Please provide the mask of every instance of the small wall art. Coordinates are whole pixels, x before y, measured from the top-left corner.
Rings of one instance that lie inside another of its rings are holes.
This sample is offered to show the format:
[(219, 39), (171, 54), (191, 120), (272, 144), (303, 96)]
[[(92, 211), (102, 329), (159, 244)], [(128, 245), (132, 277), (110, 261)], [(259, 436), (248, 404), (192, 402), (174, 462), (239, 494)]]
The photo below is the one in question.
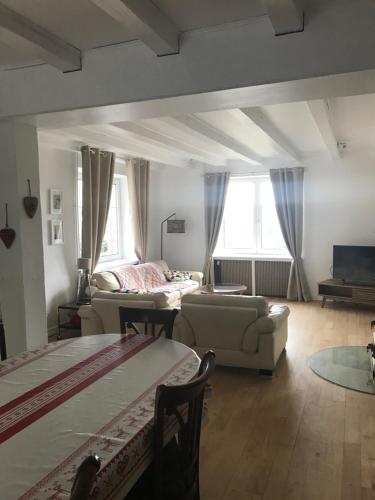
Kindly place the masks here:
[(63, 244), (64, 240), (63, 235), (63, 223), (61, 219), (53, 219), (49, 221), (50, 225), (50, 236), (51, 244), (54, 245), (58, 245)]
[(54, 189), (50, 189), (50, 214), (53, 215), (62, 215), (63, 211), (63, 194), (62, 190)]

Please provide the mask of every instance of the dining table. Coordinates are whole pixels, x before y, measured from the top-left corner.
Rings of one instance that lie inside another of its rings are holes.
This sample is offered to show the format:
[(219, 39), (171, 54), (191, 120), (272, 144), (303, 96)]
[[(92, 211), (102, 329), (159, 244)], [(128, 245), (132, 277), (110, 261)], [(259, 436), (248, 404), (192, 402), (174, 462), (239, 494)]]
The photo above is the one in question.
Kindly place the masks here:
[[(160, 384), (173, 385), (187, 383), (198, 373), (200, 359), (192, 349), (176, 341), (142, 334), (102, 334), (52, 342), (40, 348), (20, 354), (0, 363), (0, 500), (69, 500), (72, 483), (79, 465), (88, 455), (97, 454), (102, 461), (91, 495), (94, 500), (111, 499), (122, 500), (153, 460), (153, 422), (156, 387)], [(174, 424), (171, 419), (165, 432), (174, 434)]]

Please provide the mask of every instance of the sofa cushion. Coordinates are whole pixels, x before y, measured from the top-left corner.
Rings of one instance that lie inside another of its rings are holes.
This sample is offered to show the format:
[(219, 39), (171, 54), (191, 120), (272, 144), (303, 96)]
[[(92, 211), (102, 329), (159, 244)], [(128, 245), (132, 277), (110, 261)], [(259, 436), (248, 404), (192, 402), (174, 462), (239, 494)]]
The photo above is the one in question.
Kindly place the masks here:
[(168, 294), (163, 292), (142, 294), (134, 294), (130, 293), (98, 291), (94, 296), (95, 299), (109, 299), (118, 301), (122, 301), (122, 305), (126, 306), (129, 301), (147, 301), (151, 302), (158, 308), (172, 307), (179, 303), (181, 295), (178, 291), (173, 292)]
[(244, 307), (237, 307), (218, 305), (211, 305), (209, 308), (202, 304), (194, 303), (187, 303), (182, 300), (181, 314), (189, 323), (194, 333), (196, 344), (201, 347), (240, 350), (242, 349), (243, 337), (248, 326), (256, 320), (258, 316), (256, 308)]
[(186, 280), (188, 281), (178, 282), (167, 282), (166, 284), (152, 289), (152, 292), (156, 293), (160, 292), (167, 293), (172, 293), (176, 291), (181, 291), (185, 290), (185, 293), (191, 292), (198, 288), (196, 282), (195, 282), (191, 280)]
[(120, 288), (120, 284), (118, 280), (114, 274), (112, 272), (108, 271), (103, 271), (105, 272), (94, 273), (92, 277), (95, 281), (98, 288), (102, 290), (110, 291), (114, 291), (119, 289)]

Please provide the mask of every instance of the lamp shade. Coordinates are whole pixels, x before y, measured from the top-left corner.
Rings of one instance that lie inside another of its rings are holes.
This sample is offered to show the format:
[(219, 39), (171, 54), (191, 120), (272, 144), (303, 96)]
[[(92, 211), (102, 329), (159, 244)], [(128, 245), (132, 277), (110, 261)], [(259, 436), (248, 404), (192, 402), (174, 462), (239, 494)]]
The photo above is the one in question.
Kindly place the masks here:
[(185, 233), (185, 220), (171, 219), (167, 221), (167, 233)]
[(77, 261), (77, 268), (79, 269), (86, 270), (90, 270), (91, 268), (91, 258), (78, 258)]

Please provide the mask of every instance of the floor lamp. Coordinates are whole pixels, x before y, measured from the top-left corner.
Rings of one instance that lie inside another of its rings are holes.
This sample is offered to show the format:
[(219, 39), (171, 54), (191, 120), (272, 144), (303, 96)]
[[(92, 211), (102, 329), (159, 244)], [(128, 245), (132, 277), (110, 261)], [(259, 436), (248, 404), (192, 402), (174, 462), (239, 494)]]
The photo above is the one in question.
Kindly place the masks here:
[(163, 226), (167, 221), (167, 233), (185, 233), (185, 220), (173, 219), (172, 219), (176, 214), (175, 212), (161, 222), (161, 249), (160, 256), (161, 254), (161, 259), (163, 259), (163, 236), (164, 232), (163, 230)]

